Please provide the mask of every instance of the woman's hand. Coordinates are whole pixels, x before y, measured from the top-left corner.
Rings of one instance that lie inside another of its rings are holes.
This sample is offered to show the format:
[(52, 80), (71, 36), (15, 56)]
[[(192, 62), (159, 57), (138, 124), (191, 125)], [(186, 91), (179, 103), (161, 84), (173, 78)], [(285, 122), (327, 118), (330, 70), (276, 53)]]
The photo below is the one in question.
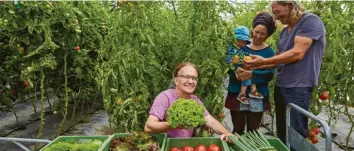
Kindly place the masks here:
[(229, 136), (234, 136), (237, 140), (237, 136), (231, 133), (225, 133), (227, 134), (222, 134), (220, 137), (221, 140), (225, 140), (229, 143), (231, 143), (231, 138), (230, 140)]
[(237, 71), (236, 72), (236, 78), (241, 81), (247, 80), (252, 78), (252, 71), (243, 69), (244, 68), (238, 67)]
[(209, 128), (218, 134), (222, 135), (221, 136), (220, 139), (223, 140), (225, 140), (229, 142), (232, 141), (229, 138), (229, 136), (234, 135), (228, 131), (223, 125), (212, 116), (211, 115), (207, 115), (205, 118), (206, 123), (205, 123), (208, 128)]
[(178, 129), (186, 129), (183, 127), (185, 126), (179, 125), (175, 128)]

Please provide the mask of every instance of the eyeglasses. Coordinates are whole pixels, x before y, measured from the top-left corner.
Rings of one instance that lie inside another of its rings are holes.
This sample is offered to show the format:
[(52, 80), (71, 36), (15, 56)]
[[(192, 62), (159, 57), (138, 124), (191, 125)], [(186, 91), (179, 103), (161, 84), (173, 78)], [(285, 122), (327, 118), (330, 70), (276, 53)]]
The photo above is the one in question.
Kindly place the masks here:
[(176, 77), (181, 77), (188, 80), (191, 79), (192, 79), (192, 80), (197, 82), (198, 81), (198, 77), (194, 76), (184, 75), (179, 75)]

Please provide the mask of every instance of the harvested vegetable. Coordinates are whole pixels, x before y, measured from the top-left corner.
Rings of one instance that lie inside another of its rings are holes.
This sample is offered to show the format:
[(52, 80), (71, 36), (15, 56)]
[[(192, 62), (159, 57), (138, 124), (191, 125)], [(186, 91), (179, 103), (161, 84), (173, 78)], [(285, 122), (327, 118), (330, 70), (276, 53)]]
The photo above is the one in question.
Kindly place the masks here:
[(143, 132), (132, 132), (134, 133), (130, 133), (128, 137), (120, 138), (116, 138), (112, 140), (110, 148), (110, 151), (161, 151), (161, 147), (159, 143), (156, 140), (156, 139), (147, 133)]
[(202, 125), (205, 123), (204, 118), (204, 114), (205, 108), (199, 104), (196, 100), (179, 98), (168, 110), (167, 115), (167, 121), (171, 127), (175, 128), (180, 127), (182, 127), (186, 129), (191, 129), (197, 127), (198, 125)]
[(95, 139), (86, 142), (82, 142), (82, 143), (77, 140), (73, 139), (69, 139), (71, 140), (61, 141), (57, 142), (44, 149), (44, 151), (97, 151), (101, 146), (103, 142), (101, 140)]
[(237, 134), (236, 134), (238, 137), (238, 139), (232, 136), (230, 138), (235, 146), (237, 147), (237, 150), (244, 151), (254, 150), (267, 151), (276, 151), (275, 147), (272, 146), (261, 133), (257, 130), (255, 131), (250, 131), (241, 136)]
[(170, 148), (169, 151), (220, 151), (222, 150), (221, 147), (215, 144), (210, 144), (208, 148), (206, 145), (200, 144), (194, 148), (191, 146), (186, 145), (181, 148), (173, 147)]
[(201, 125), (195, 128), (194, 129), (193, 133), (193, 137), (212, 137), (214, 132), (213, 131), (213, 130), (209, 128), (205, 125)]

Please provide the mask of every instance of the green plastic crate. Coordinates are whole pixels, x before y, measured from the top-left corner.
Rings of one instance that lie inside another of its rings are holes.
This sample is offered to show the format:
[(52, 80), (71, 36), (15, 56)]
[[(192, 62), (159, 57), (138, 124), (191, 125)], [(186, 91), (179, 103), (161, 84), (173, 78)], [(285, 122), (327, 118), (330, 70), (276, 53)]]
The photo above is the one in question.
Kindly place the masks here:
[[(161, 144), (162, 145), (161, 150), (163, 151), (165, 147), (167, 138), (167, 134), (165, 133), (150, 133), (150, 135), (156, 138), (157, 142)], [(109, 138), (104, 145), (106, 146), (103, 147), (103, 151), (109, 151), (110, 145), (111, 145), (111, 141), (115, 138), (119, 138), (126, 137), (130, 134), (128, 133), (117, 133), (115, 134), (110, 136)]]
[(227, 141), (221, 141), (220, 138), (212, 137), (193, 137), (191, 138), (168, 138), (167, 140), (166, 147), (164, 151), (169, 151), (170, 148), (175, 147), (182, 149), (181, 148), (187, 145), (192, 147), (194, 148), (199, 145), (202, 144), (206, 146), (207, 147), (211, 144), (215, 144), (219, 146), (222, 150), (223, 151), (229, 151), (229, 148), (226, 142)]
[(44, 149), (57, 142), (70, 140), (73, 139), (77, 140), (88, 141), (94, 139), (98, 139), (102, 141), (103, 143), (99, 149), (98, 151), (102, 151), (105, 144), (107, 143), (108, 139), (111, 136), (105, 135), (98, 135), (96, 136), (60, 136), (55, 139), (50, 143), (45, 146), (41, 149), (39, 150), (41, 151), (45, 150)]
[[(267, 141), (278, 151), (290, 151), (282, 141), (278, 138), (267, 138)], [(235, 145), (231, 144), (229, 146), (230, 151), (238, 151), (236, 150), (235, 150), (233, 146)]]
[(267, 139), (268, 142), (278, 150), (276, 151), (290, 151), (284, 143), (278, 138), (271, 138)]

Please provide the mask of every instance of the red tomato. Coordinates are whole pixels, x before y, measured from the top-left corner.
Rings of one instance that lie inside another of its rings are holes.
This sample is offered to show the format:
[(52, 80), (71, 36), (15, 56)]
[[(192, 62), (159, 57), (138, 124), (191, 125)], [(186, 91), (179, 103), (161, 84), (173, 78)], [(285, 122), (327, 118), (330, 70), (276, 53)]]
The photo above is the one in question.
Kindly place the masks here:
[(209, 146), (207, 151), (221, 151), (221, 149), (218, 145), (213, 144), (209, 145)]
[(324, 91), (324, 93), (323, 91), (319, 98), (322, 100), (327, 100), (328, 98), (329, 92), (328, 91)]
[(204, 145), (197, 145), (199, 146), (195, 147), (194, 151), (207, 151), (207, 147)]
[(313, 128), (312, 130), (316, 135), (320, 133), (320, 131), (318, 127)]
[(310, 138), (314, 138), (316, 134), (312, 131), (311, 130), (308, 134), (309, 139)]
[(314, 144), (318, 143), (318, 139), (315, 137), (314, 136), (311, 140), (313, 144)]
[(17, 95), (17, 91), (14, 89), (12, 89), (11, 92), (13, 96), (16, 96)]
[(23, 84), (26, 88), (29, 84), (27, 81), (24, 81)]
[(194, 148), (190, 146), (184, 146), (182, 149), (182, 151), (194, 151)]
[(80, 49), (79, 45), (78, 47), (77, 45), (75, 48), (76, 51), (79, 51)]
[(179, 151), (181, 150), (176, 147), (172, 147), (172, 149), (171, 147), (169, 151)]

